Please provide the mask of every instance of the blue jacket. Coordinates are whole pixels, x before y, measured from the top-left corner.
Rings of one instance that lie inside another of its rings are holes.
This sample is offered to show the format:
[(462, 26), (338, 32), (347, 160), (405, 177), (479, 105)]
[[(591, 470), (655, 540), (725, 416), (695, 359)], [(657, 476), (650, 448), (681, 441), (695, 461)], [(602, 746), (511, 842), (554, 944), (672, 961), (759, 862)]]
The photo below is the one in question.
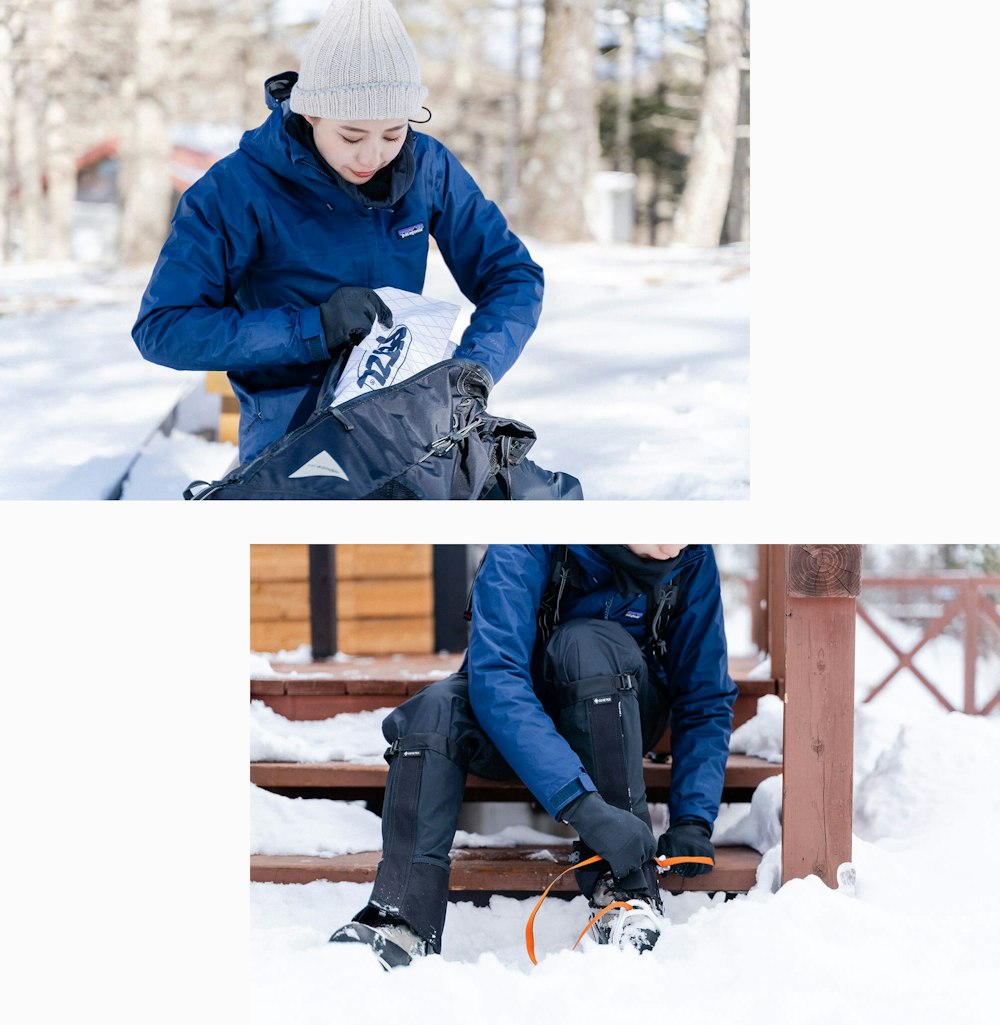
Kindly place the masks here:
[[(477, 719), (525, 785), (553, 817), (580, 794), (597, 789), (580, 761), (544, 710), (531, 679), (539, 674), (541, 652), (536, 644), (536, 619), (539, 602), (549, 581), (555, 545), (497, 545), (490, 546), (474, 585), (472, 597), (472, 625), (468, 655), (470, 697)], [(686, 547), (669, 575), (681, 584), (680, 603), (668, 626), (668, 653), (662, 667), (652, 659), (649, 670), (657, 674), (671, 698), (671, 741), (673, 764), (669, 808), (672, 821), (691, 815), (713, 824), (718, 812), (729, 749), (733, 707), (738, 689), (729, 676), (719, 577), (712, 547), (699, 545)], [(561, 619), (602, 618), (618, 622), (641, 642), (645, 619), (626, 618), (625, 612), (645, 611), (644, 597), (623, 598), (615, 588), (610, 567), (597, 553), (585, 546), (568, 546), (588, 575), (589, 586), (584, 592), (567, 591), (560, 606)]]
[(535, 328), (541, 310), (543, 274), (494, 204), (486, 199), (456, 158), (436, 139), (410, 131), (400, 160), (410, 162), (412, 180), (404, 192), (380, 203), (322, 169), (313, 153), (286, 130), (289, 103), (268, 95), (273, 112), (259, 128), (244, 134), (238, 150), (220, 161), (183, 194), (141, 305), (132, 336), (146, 360), (179, 369), (227, 370), (240, 404), (240, 456), (244, 464), (281, 435), (301, 425), (313, 410), (328, 360), (318, 307), (340, 286), (395, 287), (419, 294), (423, 290), (429, 239), (432, 234), (459, 287), (476, 308), (455, 355), (481, 362), (496, 381), (512, 366)]

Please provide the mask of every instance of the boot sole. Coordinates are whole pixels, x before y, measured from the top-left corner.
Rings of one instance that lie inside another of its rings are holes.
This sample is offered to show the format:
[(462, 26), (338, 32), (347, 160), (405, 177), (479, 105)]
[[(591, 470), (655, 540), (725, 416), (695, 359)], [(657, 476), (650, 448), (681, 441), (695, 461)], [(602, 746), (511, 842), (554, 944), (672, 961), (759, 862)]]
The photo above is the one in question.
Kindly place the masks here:
[(367, 945), (373, 950), (383, 968), (387, 971), (411, 964), (412, 958), (408, 952), (369, 926), (354, 921), (337, 929), (330, 938), (330, 943), (351, 943)]

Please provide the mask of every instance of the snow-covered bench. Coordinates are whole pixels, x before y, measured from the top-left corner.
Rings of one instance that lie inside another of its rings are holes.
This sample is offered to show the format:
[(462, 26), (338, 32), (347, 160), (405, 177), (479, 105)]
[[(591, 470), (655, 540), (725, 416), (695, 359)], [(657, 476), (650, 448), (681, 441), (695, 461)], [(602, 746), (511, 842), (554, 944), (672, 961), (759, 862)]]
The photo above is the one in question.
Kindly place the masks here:
[[(537, 894), (547, 887), (559, 870), (568, 866), (572, 848), (564, 843), (549, 846), (523, 845), (508, 847), (470, 847), (451, 851), (452, 867), (449, 883), (450, 890), (468, 899), (470, 894)], [(372, 883), (382, 852), (376, 851), (329, 858), (306, 856), (252, 856), (251, 861), (251, 879), (256, 882), (303, 883), (318, 881)], [(736, 893), (745, 892), (753, 886), (761, 856), (749, 847), (717, 847), (716, 865), (711, 873), (686, 879), (670, 873), (660, 877), (660, 887), (671, 892), (691, 891)], [(554, 885), (553, 892), (572, 895), (578, 891), (571, 876), (566, 876)]]
[[(381, 806), (388, 773), (388, 765), (337, 761), (307, 763), (299, 762), (260, 761), (251, 763), (251, 782), (272, 792), (291, 797), (326, 797), (344, 800), (364, 800), (371, 805)], [(781, 773), (781, 765), (745, 754), (731, 754), (727, 763), (723, 799), (728, 802), (745, 802), (750, 800), (753, 792), (765, 779)], [(466, 783), (466, 801), (532, 801), (531, 795), (520, 781), (496, 781), (470, 774)], [(668, 756), (662, 761), (647, 758), (644, 762), (644, 776), (648, 799), (657, 802), (665, 802), (670, 788), (672, 767)]]
[[(776, 694), (783, 701), (782, 765), (764, 768), (747, 762), (732, 761), (726, 782), (732, 793), (784, 770), (781, 792), (781, 880), (816, 874), (831, 886), (837, 885), (838, 868), (851, 857), (854, 648), (855, 606), (860, 587), (862, 549), (857, 545), (762, 545), (761, 604), (767, 610), (759, 645), (770, 657), (752, 676), (767, 668), (766, 679), (754, 678), (730, 667), (740, 688), (735, 724), (752, 717), (759, 697)], [(364, 668), (327, 662), (317, 666), (291, 666), (252, 681), (251, 695), (289, 719), (321, 719), (346, 711), (368, 711), (398, 704), (427, 684), (455, 670), (459, 656), (424, 656), (418, 671), (404, 659), (367, 660)], [(279, 767), (257, 763), (255, 780), (269, 789), (346, 795), (358, 793), (362, 776), (377, 804), (385, 769), (358, 770), (339, 764)], [(314, 874), (312, 878), (354, 878), (340, 873), (375, 870), (363, 859), (350, 862), (254, 861), (253, 878), (262, 880)], [(741, 890), (753, 884), (753, 873), (746, 871), (756, 854), (733, 854), (735, 876), (728, 875), (730, 854), (725, 854), (716, 872), (695, 879), (702, 889), (729, 889), (729, 881), (742, 880)], [(520, 861), (538, 861), (539, 851), (516, 854), (507, 851), (487, 859), (500, 873), (488, 889), (508, 890), (521, 875)], [(528, 796), (512, 785), (473, 780), (469, 800), (519, 799)], [(652, 795), (664, 793), (669, 783), (669, 763), (647, 765)]]
[[(365, 712), (395, 706), (430, 683), (453, 672), (460, 663), (459, 655), (376, 658), (310, 664), (272, 663), (275, 675), (251, 679), (251, 695), (288, 720), (323, 720), (339, 714)], [(367, 761), (251, 761), (251, 783), (282, 796), (366, 801), (370, 809), (380, 812), (388, 771), (386, 763)], [(569, 854), (564, 840), (551, 848), (540, 845), (455, 850), (451, 889), (456, 892), (534, 892), (544, 887)], [(373, 881), (380, 854), (376, 852), (328, 857), (258, 855), (251, 858), (251, 880), (260, 882)], [(747, 847), (720, 848), (717, 867), (710, 875), (687, 880), (671, 876), (662, 877), (664, 888), (743, 892), (753, 886), (761, 855)], [(728, 762), (723, 800), (746, 803), (762, 780), (781, 773), (781, 765), (734, 753)], [(520, 782), (502, 782), (469, 775), (465, 797), (467, 803), (488, 801), (531, 802), (532, 796)], [(667, 737), (659, 746), (663, 751), (645, 760), (644, 773), (650, 801), (661, 802), (667, 799), (672, 771)], [(753, 716), (757, 698), (776, 691), (775, 681), (751, 679), (734, 664), (733, 669), (740, 688), (737, 724)], [(571, 893), (574, 885), (567, 878), (564, 890)]]

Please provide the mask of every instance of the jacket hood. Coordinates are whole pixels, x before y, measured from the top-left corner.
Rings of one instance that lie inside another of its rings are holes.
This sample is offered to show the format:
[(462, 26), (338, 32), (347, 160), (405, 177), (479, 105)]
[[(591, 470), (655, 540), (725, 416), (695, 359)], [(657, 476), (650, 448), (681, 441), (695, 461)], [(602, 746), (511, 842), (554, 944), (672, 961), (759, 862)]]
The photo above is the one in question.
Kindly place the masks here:
[[(310, 125), (290, 109), (289, 96), (298, 76), (293, 70), (269, 77), (264, 84), (264, 95), (271, 114), (259, 128), (244, 133), (239, 147), (253, 159), (281, 177), (299, 182), (305, 181), (315, 190), (334, 185), (356, 202), (368, 208), (380, 208), (395, 205), (411, 185), (415, 174), (414, 135), (409, 129), (403, 148), (392, 164), (382, 170), (371, 183), (361, 186), (348, 182), (329, 166), (312, 143)], [(293, 118), (301, 121), (303, 125), (295, 125)]]

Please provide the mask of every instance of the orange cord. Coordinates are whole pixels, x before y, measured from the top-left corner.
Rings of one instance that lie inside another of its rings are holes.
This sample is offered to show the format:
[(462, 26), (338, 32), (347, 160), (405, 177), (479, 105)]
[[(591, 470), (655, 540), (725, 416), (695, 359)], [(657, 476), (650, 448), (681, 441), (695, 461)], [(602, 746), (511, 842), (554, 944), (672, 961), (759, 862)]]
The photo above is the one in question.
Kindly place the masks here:
[[(531, 964), (538, 965), (535, 956), (533, 933), (533, 922), (542, 904), (555, 884), (568, 873), (603, 860), (598, 854), (585, 860), (571, 865), (556, 876), (544, 890), (529, 916), (526, 927), (526, 947)], [(703, 856), (694, 856), (690, 857), (658, 857), (653, 859), (659, 868), (667, 870), (678, 864), (702, 864), (714, 867), (714, 859)], [(604, 908), (590, 920), (573, 945), (574, 950), (591, 926), (595, 922), (605, 913), (614, 908), (622, 907), (631, 909), (631, 905), (623, 901), (615, 901)]]

